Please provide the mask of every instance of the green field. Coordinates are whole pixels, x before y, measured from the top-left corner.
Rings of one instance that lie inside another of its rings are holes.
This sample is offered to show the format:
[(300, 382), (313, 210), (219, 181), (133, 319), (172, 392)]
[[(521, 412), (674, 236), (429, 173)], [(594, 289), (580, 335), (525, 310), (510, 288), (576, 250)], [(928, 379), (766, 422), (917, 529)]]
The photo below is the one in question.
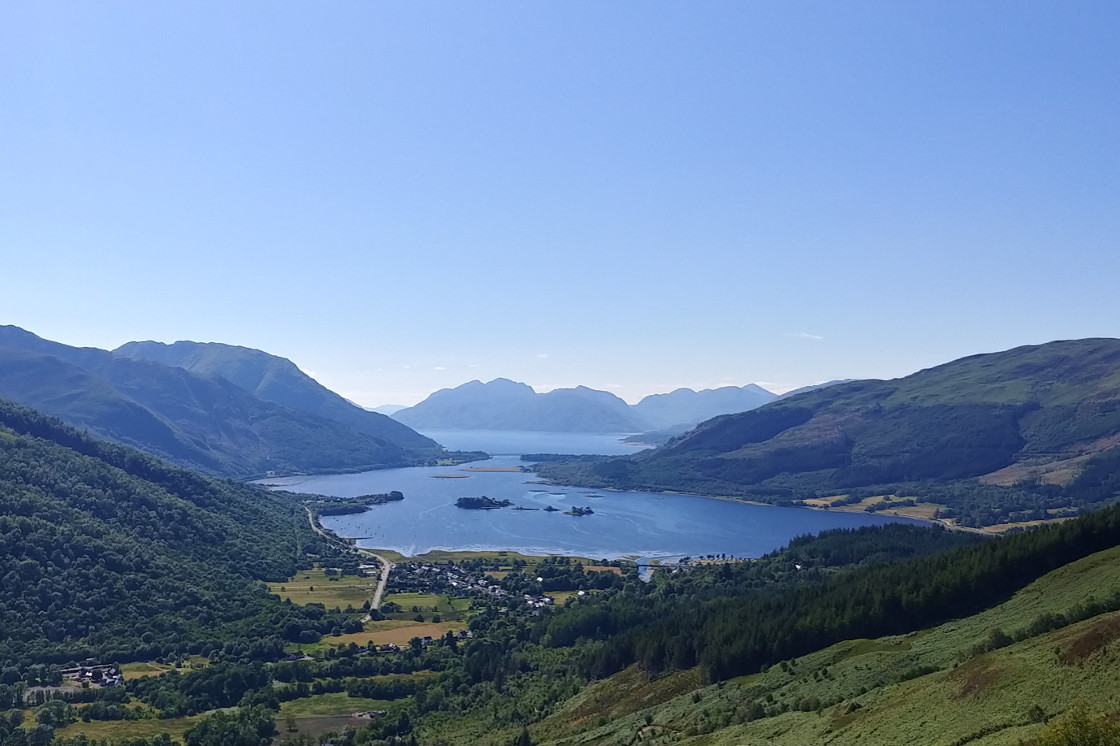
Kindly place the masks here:
[(182, 742), (185, 731), (197, 724), (205, 715), (197, 715), (188, 717), (169, 719), (147, 719), (127, 721), (92, 721), (87, 723), (78, 721), (56, 731), (56, 736), (70, 739), (84, 733), (91, 740), (104, 740), (111, 741), (129, 738), (141, 738), (148, 739), (163, 733), (169, 734), (173, 740)]
[(311, 696), (282, 703), (277, 718), (280, 722), (289, 717), (296, 719), (309, 718), (347, 716), (360, 712), (388, 709), (391, 703), (387, 701), (348, 696), (344, 691)]
[[(125, 681), (152, 676), (157, 676), (167, 671), (177, 669), (173, 664), (159, 663), (152, 661), (121, 664), (120, 669)], [(191, 656), (178, 670), (182, 672), (200, 669), (209, 665), (209, 660), (201, 656)]]
[[(459, 621), (469, 618), (470, 598), (453, 598), (449, 600), (445, 595), (435, 594), (405, 593), (395, 593), (384, 596), (382, 605), (388, 602), (397, 603), (401, 608), (401, 612), (386, 615), (392, 619), (412, 620), (416, 613), (424, 614), (426, 621), (432, 621), (433, 614), (440, 614), (442, 621)], [(413, 607), (417, 607), (418, 611), (413, 611)]]
[(376, 645), (395, 644), (406, 647), (412, 638), (430, 636), (434, 638), (442, 637), (449, 631), (457, 633), (468, 626), (462, 621), (445, 620), (438, 623), (428, 622), (417, 622), (406, 619), (385, 619), (387, 620), (365, 622), (362, 632), (332, 636), (324, 636), (316, 643), (291, 643), (285, 648), (291, 651), (313, 655), (333, 647), (346, 647), (352, 643), (359, 646), (366, 646), (368, 642)]
[(320, 566), (310, 570), (302, 571), (292, 578), (282, 583), (269, 583), (269, 591), (297, 604), (322, 603), (328, 609), (336, 608), (344, 609), (348, 606), (358, 609), (371, 599), (379, 578), (362, 576), (328, 577)]

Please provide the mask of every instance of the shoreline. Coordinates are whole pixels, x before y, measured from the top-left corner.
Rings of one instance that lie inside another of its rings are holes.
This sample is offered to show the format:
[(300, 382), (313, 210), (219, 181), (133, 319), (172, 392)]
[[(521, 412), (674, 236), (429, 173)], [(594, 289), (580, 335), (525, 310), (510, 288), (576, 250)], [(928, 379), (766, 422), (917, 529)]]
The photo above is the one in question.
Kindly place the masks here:
[[(607, 492), (639, 492), (663, 495), (674, 495), (727, 501), (756, 506), (779, 508), (800, 508), (822, 512), (839, 512), (855, 514), (864, 514), (862, 503), (832, 507), (808, 502), (803, 499), (797, 504), (787, 504), (783, 505), (752, 500), (731, 495), (722, 495), (695, 493), (676, 490), (659, 490), (646, 487), (632, 490), (602, 486), (592, 488), (586, 485), (571, 485), (548, 480), (541, 480), (527, 483), (554, 487), (583, 488)], [(897, 509), (887, 508), (872, 513), (908, 520), (932, 526), (938, 526), (948, 530), (979, 534), (986, 536), (999, 536), (1009, 531), (1020, 528), (1024, 529), (1069, 520), (1069, 517), (1055, 518), (1050, 520), (995, 524), (981, 527), (962, 526), (949, 519), (917, 515), (905, 512), (906, 508)], [(811, 499), (835, 499), (838, 495), (831, 498), (808, 498)], [(928, 504), (937, 507), (948, 507), (934, 504)]]
[[(492, 559), (504, 561), (523, 560), (530, 563), (553, 557), (567, 557), (585, 564), (598, 564), (603, 558), (593, 558), (579, 555), (550, 553), (546, 554), (527, 554), (513, 550), (454, 550), (434, 548), (416, 555), (405, 555), (395, 550), (378, 548), (354, 547), (361, 551), (374, 552), (387, 558), (395, 564), (416, 561), (431, 564), (450, 561), (455, 562), (471, 560), (488, 560)], [(628, 557), (621, 557), (614, 560), (632, 563), (635, 561)]]

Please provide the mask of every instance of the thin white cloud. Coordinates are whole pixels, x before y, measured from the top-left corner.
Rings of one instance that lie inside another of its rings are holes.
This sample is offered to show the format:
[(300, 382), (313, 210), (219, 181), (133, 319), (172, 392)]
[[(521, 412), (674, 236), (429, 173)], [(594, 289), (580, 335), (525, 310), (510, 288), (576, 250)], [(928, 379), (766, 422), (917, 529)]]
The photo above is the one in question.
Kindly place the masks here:
[(802, 331), (794, 335), (799, 338), (817, 341), (821, 341), (825, 338), (822, 336)]
[(775, 394), (781, 395), (802, 387), (802, 385), (785, 382), (757, 381), (755, 383), (762, 388)]
[(435, 371), (444, 371), (448, 369), (444, 366), (436, 366), (432, 369)]
[(537, 359), (544, 359), (548, 358), (548, 354), (546, 353), (538, 353), (536, 356)]

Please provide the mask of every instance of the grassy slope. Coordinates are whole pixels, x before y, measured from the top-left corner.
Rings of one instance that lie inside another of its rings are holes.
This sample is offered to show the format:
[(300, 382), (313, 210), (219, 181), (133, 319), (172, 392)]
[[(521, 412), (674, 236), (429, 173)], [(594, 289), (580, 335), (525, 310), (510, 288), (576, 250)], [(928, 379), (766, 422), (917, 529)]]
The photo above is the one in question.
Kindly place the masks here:
[(660, 448), (630, 457), (596, 462), (543, 463), (537, 467), (542, 476), (557, 483), (730, 495), (777, 502), (818, 495), (842, 494), (863, 487), (910, 484), (961, 486), (961, 481), (982, 477), (992, 484), (1012, 485), (1025, 478), (1069, 486), (1072, 503), (1051, 496), (993, 493), (965, 498), (944, 494), (934, 501), (969, 515), (969, 526), (1003, 521), (1001, 510), (1020, 512), (1108, 499), (1096, 476), (1082, 484), (1077, 478), (1082, 470), (1113, 471), (1112, 464), (1120, 458), (1120, 339), (1088, 339), (1058, 342), (966, 358), (891, 381), (854, 381), (808, 392), (746, 412), (715, 418)]
[[(764, 673), (694, 691), (688, 672), (650, 683), (633, 668), (587, 688), (554, 715), (532, 729), (535, 742), (562, 744), (627, 744), (641, 731), (644, 743), (678, 743), (711, 746), (743, 746), (749, 744), (857, 743), (866, 744), (1015, 744), (1032, 736), (1040, 726), (1031, 719), (1034, 706), (1051, 717), (1081, 699), (1094, 711), (1113, 712), (1120, 709), (1120, 694), (1114, 686), (1120, 667), (1120, 613), (1106, 614), (972, 658), (967, 651), (986, 640), (994, 627), (1011, 634), (1044, 613), (1062, 613), (1091, 597), (1104, 598), (1120, 588), (1120, 548), (1114, 548), (1061, 568), (1020, 591), (1010, 601), (982, 613), (910, 635), (845, 642), (793, 661), (790, 671), (777, 665)], [(744, 723), (752, 701), (771, 707), (787, 703), (792, 707), (814, 698), (830, 705), (806, 712), (795, 711)]]

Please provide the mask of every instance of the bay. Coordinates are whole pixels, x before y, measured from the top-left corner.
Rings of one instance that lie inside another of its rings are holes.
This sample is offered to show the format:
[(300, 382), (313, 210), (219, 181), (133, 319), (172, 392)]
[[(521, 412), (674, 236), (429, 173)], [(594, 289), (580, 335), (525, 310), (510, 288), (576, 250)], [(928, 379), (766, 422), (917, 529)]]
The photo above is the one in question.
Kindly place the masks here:
[[(873, 514), (835, 513), (810, 509), (753, 505), (737, 501), (684, 495), (602, 490), (534, 484), (535, 474), (517, 471), (476, 471), (480, 469), (513, 469), (523, 465), (519, 453), (582, 453), (616, 455), (634, 452), (640, 448), (622, 445), (620, 435), (556, 433), (497, 433), (489, 431), (440, 431), (424, 433), (449, 448), (494, 453), (493, 459), (450, 467), (421, 467), (381, 470), (355, 474), (298, 476), (264, 480), (264, 484), (294, 491), (345, 497), (399, 490), (405, 500), (377, 506), (361, 514), (323, 517), (322, 524), (342, 537), (354, 538), (359, 546), (393, 550), (410, 556), (436, 549), (462, 551), (505, 550), (534, 555), (558, 554), (611, 559), (628, 556), (643, 561), (713, 554), (753, 558), (784, 546), (794, 536), (831, 529), (914, 521)], [(457, 498), (483, 496), (507, 500), (524, 509), (470, 510), (455, 507)], [(592, 508), (593, 515), (573, 516), (564, 513), (576, 506)]]

